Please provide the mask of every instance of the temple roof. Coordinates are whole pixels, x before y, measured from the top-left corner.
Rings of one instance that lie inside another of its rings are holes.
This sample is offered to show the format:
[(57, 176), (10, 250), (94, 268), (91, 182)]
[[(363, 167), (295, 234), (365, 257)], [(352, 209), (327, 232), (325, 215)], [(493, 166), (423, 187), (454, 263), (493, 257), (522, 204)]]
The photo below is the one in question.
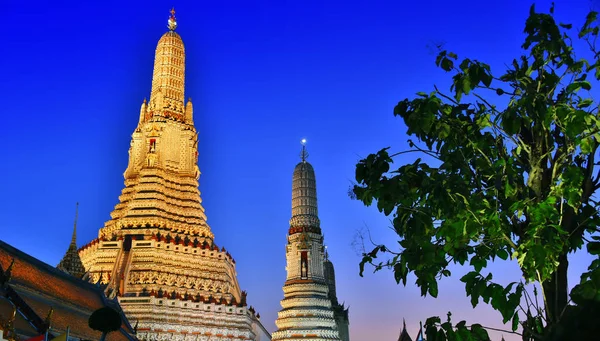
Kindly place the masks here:
[[(69, 275), (5, 243), (0, 240), (0, 274), (3, 274), (14, 260), (10, 273), (10, 278), (6, 286), (0, 286), (0, 292), (3, 296), (9, 291), (14, 291), (18, 297), (14, 301), (23, 300), (17, 306), (22, 315), (34, 314), (33, 320), (43, 321), (52, 308), (53, 312), (50, 322), (51, 330), (55, 333), (64, 332), (70, 326), (70, 335), (84, 339), (100, 339), (101, 333), (88, 327), (88, 318), (96, 310), (105, 306), (110, 306), (120, 311), (117, 301), (108, 301), (99, 287)], [(128, 334), (133, 333), (131, 326), (122, 313), (123, 322), (120, 331), (107, 334), (107, 340), (134, 340), (135, 338)], [(18, 331), (29, 336), (36, 336), (32, 333), (36, 328)]]

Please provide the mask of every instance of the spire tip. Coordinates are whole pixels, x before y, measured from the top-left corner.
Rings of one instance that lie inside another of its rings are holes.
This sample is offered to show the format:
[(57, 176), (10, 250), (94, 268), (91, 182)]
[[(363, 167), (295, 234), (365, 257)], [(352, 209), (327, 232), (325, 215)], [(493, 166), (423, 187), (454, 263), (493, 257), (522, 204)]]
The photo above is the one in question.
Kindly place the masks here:
[(170, 31), (174, 31), (177, 27), (177, 24), (175, 16), (175, 11), (174, 7), (173, 7), (170, 12), (170, 17), (168, 21), (168, 27)]
[(300, 155), (303, 162), (306, 162), (306, 160), (308, 156), (308, 152), (306, 150), (306, 143), (307, 141), (304, 137), (301, 141), (302, 146), (302, 150), (301, 155)]
[(76, 245), (76, 232), (78, 216), (78, 210), (79, 202), (77, 202), (76, 205), (76, 209), (74, 223), (74, 227), (72, 236), (72, 240), (71, 243), (75, 245)]

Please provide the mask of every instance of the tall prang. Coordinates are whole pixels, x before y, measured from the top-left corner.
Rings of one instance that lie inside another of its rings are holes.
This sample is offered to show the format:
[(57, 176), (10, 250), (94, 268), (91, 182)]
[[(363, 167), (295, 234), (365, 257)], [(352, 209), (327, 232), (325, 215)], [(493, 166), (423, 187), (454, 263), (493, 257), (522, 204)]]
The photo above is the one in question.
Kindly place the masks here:
[(109, 298), (117, 298), (131, 323), (138, 323), (137, 335), (140, 340), (238, 340), (243, 341), (256, 340), (259, 321), (253, 309), (247, 307), (246, 296), (238, 284), (235, 261), (225, 249), (216, 245), (203, 208), (199, 190), (198, 137), (193, 120), (192, 100), (184, 101), (185, 67), (185, 51), (182, 39), (175, 30), (178, 26), (172, 9), (167, 31), (159, 40), (156, 48), (150, 100), (141, 105), (138, 124), (133, 134), (129, 151), (129, 163), (124, 174), (125, 186), (108, 222), (99, 230), (98, 238), (78, 250), (87, 272), (86, 279), (104, 286)]
[(272, 334), (273, 340), (281, 341), (286, 340), (323, 341), (341, 341), (329, 294), (329, 288), (325, 274), (325, 250), (318, 216), (315, 172), (311, 164), (306, 161), (308, 155), (303, 144), (300, 164), (296, 166), (293, 174), (292, 193), (292, 215), (289, 228), (286, 249), (286, 266), (287, 276), (283, 287), (284, 297), (281, 302), (282, 309), (279, 313), (276, 321), (277, 331)]

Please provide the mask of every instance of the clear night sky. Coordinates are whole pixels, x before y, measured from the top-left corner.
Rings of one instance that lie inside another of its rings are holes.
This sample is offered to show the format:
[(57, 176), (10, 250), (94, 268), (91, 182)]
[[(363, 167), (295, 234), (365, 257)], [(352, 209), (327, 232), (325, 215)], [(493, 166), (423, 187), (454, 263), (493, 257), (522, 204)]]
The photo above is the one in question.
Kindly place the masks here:
[[(435, 45), (441, 43), (460, 56), (486, 61), (499, 74), (519, 53), (531, 0), (483, 1), (230, 1), (106, 1), (40, 2), (5, 0), (0, 3), (3, 19), (0, 88), (2, 115), (0, 186), (0, 239), (55, 266), (69, 246), (76, 201), (80, 202), (78, 241), (80, 246), (96, 237), (121, 193), (131, 134), (137, 125), (140, 103), (149, 95), (156, 42), (166, 30), (169, 9), (175, 5), (178, 24), (186, 49), (186, 97), (192, 97), (199, 140), (200, 191), (218, 246), (225, 246), (235, 258), (241, 287), (249, 292), (248, 303), (256, 307), (266, 327), (273, 332), (285, 275), (285, 240), (290, 216), (292, 171), (299, 160), (300, 138), (308, 138), (309, 159), (316, 171), (320, 216), (327, 246), (336, 269), (338, 298), (350, 306), (350, 325), (352, 341), (396, 340), (404, 317), (411, 335), (415, 337), (420, 320), (452, 310), (454, 318), (501, 328), (500, 315), (489, 308), (472, 309), (458, 278), (468, 269), (456, 270), (453, 277), (442, 281), (438, 299), (421, 298), (413, 279), (406, 288), (396, 285), (391, 271), (358, 277), (359, 256), (353, 244), (356, 231), (369, 227), (374, 241), (394, 243), (388, 220), (373, 207), (367, 208), (347, 197), (357, 160), (390, 144), (396, 150), (407, 148), (404, 122), (391, 115), (395, 103), (420, 91), (432, 91), (434, 83), (447, 89), (449, 76), (435, 66)], [(580, 27), (589, 9), (600, 5), (587, 0), (555, 0), (558, 19)], [(492, 269), (503, 284), (521, 278), (516, 263), (495, 264)], [(589, 258), (577, 254), (571, 260), (571, 286), (589, 263)], [(547, 11), (551, 1), (538, 1), (538, 9)], [(501, 335), (492, 333), (492, 340), (499, 340)], [(518, 339), (505, 333), (506, 341)], [(397, 163), (411, 161), (412, 156)]]

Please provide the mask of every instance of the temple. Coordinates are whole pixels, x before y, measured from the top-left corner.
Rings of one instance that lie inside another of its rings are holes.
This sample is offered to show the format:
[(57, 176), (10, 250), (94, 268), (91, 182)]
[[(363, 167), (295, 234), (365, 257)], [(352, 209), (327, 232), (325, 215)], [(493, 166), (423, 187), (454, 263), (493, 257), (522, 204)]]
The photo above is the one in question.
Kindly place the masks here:
[(247, 305), (245, 292), (241, 290), (237, 280), (235, 260), (223, 247), (218, 247), (207, 221), (199, 191), (198, 136), (193, 119), (193, 109), (191, 100), (184, 101), (185, 67), (185, 51), (182, 39), (176, 31), (177, 23), (173, 9), (168, 22), (168, 30), (159, 40), (156, 49), (150, 99), (141, 104), (138, 124), (133, 133), (129, 151), (129, 163), (124, 173), (125, 185), (109, 220), (99, 231), (98, 237), (80, 249), (79, 254), (87, 272), (85, 277), (89, 282), (101, 282), (109, 298), (116, 297), (130, 321), (138, 322), (137, 337), (142, 340), (248, 340), (261, 341), (270, 339), (254, 309)]
[[(292, 192), (292, 213), (286, 246), (287, 276), (283, 287), (284, 297), (281, 302), (282, 309), (279, 313), (276, 321), (277, 331), (272, 334), (273, 340), (335, 341), (348, 340), (342, 339), (332, 304), (332, 297), (330, 291), (331, 284), (335, 285), (334, 277), (326, 277), (325, 249), (318, 216), (317, 203), (316, 178), (312, 165), (306, 161), (308, 156), (305, 145), (302, 147), (301, 161), (295, 168), (293, 173)], [(345, 331), (347, 336), (347, 322)]]
[(78, 202), (76, 208), (74, 227), (71, 242), (65, 255), (57, 266), (58, 269), (61, 270), (78, 278), (82, 278), (85, 273), (85, 270), (77, 249), (76, 238), (78, 207)]

